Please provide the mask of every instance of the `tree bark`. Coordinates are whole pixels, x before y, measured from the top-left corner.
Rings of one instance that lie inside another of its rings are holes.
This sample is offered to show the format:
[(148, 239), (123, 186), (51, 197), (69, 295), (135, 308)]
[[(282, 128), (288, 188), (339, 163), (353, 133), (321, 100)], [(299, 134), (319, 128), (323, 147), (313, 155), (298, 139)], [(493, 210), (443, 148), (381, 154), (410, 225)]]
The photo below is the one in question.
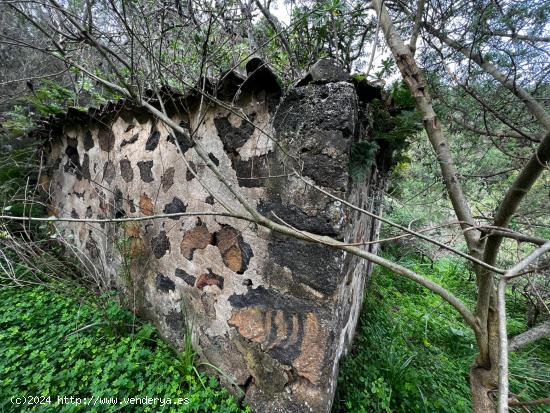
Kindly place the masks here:
[(513, 337), (509, 342), (509, 351), (512, 352), (517, 350), (541, 338), (550, 337), (550, 321), (547, 321), (530, 329), (518, 335)]
[(471, 366), (469, 378), (470, 378), (470, 389), (472, 400), (472, 410), (476, 413), (486, 413), (495, 411), (495, 404), (491, 395), (496, 394), (497, 382), (495, 378), (496, 375), (490, 370), (474, 365)]

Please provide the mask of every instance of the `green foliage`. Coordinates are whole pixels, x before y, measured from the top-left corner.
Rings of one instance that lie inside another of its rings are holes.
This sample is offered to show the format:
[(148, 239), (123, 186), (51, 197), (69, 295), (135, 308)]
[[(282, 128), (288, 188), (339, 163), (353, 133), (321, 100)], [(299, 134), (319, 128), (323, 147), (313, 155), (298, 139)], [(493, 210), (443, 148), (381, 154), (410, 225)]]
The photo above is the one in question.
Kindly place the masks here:
[[(393, 274), (389, 270), (377, 268), (367, 289), (366, 299), (351, 353), (344, 361), (340, 372), (334, 412), (471, 412), (470, 394), (467, 382), (469, 367), (476, 354), (475, 339), (470, 329), (464, 325), (456, 312), (440, 298), (412, 282)], [(521, 395), (522, 400), (546, 397), (550, 390), (550, 370), (547, 362), (549, 346), (547, 342), (526, 352), (515, 353), (511, 358), (511, 391)], [(472, 308), (476, 284), (467, 281), (468, 269), (455, 259), (445, 258), (437, 260), (432, 267), (413, 257), (400, 258), (400, 263), (437, 282), (452, 291)], [(519, 306), (510, 309), (510, 326), (524, 318), (525, 309)], [(397, 259), (394, 253), (390, 258)]]
[(293, 29), (288, 35), (290, 46), (294, 51), (300, 67), (306, 69), (320, 58), (329, 57), (337, 58), (350, 71), (353, 62), (357, 60), (360, 55), (357, 51), (363, 47), (364, 42), (362, 25), (367, 16), (362, 2), (355, 3), (339, 0), (321, 0), (316, 2), (296, 4), (292, 9), (291, 22)]
[(39, 87), (34, 90), (32, 94), (28, 95), (25, 100), (32, 104), (32, 105), (39, 114), (45, 116), (52, 114), (56, 114), (63, 113), (66, 109), (67, 106), (71, 105), (74, 100), (74, 93), (67, 88), (62, 86), (56, 82), (48, 80), (44, 80)]
[[(37, 217), (42, 216), (46, 213), (43, 205), (35, 203), (31, 205), (29, 202), (24, 202), (24, 198), (31, 198), (33, 193), (34, 185), (32, 176), (36, 176), (36, 170), (38, 162), (35, 145), (25, 145), (12, 149), (9, 154), (0, 160), (0, 213), (8, 215), (23, 216), (23, 215)], [(17, 223), (7, 223), (8, 227), (13, 227)]]
[(354, 143), (352, 146), (350, 156), (350, 173), (353, 179), (360, 181), (365, 180), (374, 161), (379, 148), (378, 144), (373, 141), (364, 140)]
[(3, 123), (3, 125), (10, 136), (15, 137), (19, 137), (24, 135), (31, 131), (34, 126), (34, 123), (31, 117), (29, 117), (27, 111), (23, 106), (19, 105), (15, 105), (11, 111), (5, 113), (6, 119)]
[[(395, 82), (391, 88), (388, 99), (382, 100), (377, 99), (370, 103), (371, 128), (370, 139), (357, 142), (352, 147), (350, 155), (350, 174), (354, 179), (363, 180), (367, 175), (378, 152), (381, 151), (384, 155), (391, 154), (391, 167), (404, 163), (408, 163), (409, 159), (406, 154), (411, 140), (422, 128), (415, 107), (415, 103), (408, 88), (401, 82)], [(354, 77), (356, 81), (364, 80), (364, 75), (357, 73)]]
[(405, 153), (412, 137), (418, 133), (422, 128), (419, 116), (415, 109), (415, 103), (408, 88), (403, 82), (396, 82), (391, 86), (389, 103), (383, 102), (379, 100), (372, 102), (372, 126), (374, 139), (385, 142), (394, 153), (393, 158), (394, 165), (399, 162), (402, 162), (405, 158)]
[[(156, 335), (150, 324), (136, 325), (132, 314), (122, 309), (110, 297), (104, 297), (106, 311), (77, 299), (70, 299), (44, 287), (0, 290), (0, 411), (89, 412), (137, 411), (150, 412), (232, 412), (249, 411), (240, 408), (235, 400), (212, 378), (197, 374), (192, 365), (193, 356), (186, 355), (175, 358), (171, 349)], [(57, 396), (92, 397), (118, 399), (119, 404), (94, 406), (57, 405)], [(160, 404), (129, 407), (122, 407), (123, 399), (129, 397), (154, 397), (174, 400), (189, 398), (188, 403), (161, 406)], [(11, 396), (50, 396), (51, 404), (19, 406), (12, 405), (10, 401)]]

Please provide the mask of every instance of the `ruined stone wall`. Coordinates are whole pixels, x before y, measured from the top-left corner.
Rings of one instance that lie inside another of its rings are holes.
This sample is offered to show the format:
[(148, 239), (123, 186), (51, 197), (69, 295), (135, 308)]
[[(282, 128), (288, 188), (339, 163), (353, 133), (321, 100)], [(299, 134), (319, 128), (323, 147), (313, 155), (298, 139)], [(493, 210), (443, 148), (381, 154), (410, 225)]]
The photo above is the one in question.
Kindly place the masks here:
[[(351, 341), (361, 306), (367, 263), (326, 246), (291, 239), (258, 226), (226, 216), (204, 215), (116, 224), (68, 223), (58, 224), (63, 234), (80, 252), (82, 260), (104, 286), (120, 290), (131, 309), (153, 322), (167, 339), (181, 348), (185, 332), (192, 333), (194, 346), (201, 356), (223, 371), (246, 392), (246, 401), (258, 412), (329, 412), (334, 393), (339, 359)], [(219, 104), (200, 112), (195, 104), (184, 115), (174, 112), (173, 119), (192, 130), (219, 170), (262, 214), (301, 229), (351, 242), (371, 239), (377, 231), (371, 220), (313, 189), (292, 173), (298, 167), (306, 180), (371, 211), (378, 211), (381, 181), (374, 164), (367, 182), (353, 183), (348, 174), (349, 154), (352, 143), (361, 137), (360, 103), (353, 83), (331, 78), (289, 89), (282, 97), (277, 89), (260, 82), (246, 88), (240, 83), (238, 98), (238, 115)], [(150, 117), (134, 109), (121, 107), (118, 113), (73, 122), (66, 118), (48, 142), (48, 177), (41, 183), (48, 188), (52, 213), (77, 218), (129, 217), (181, 212), (226, 213), (224, 206), (245, 213), (187, 142)]]

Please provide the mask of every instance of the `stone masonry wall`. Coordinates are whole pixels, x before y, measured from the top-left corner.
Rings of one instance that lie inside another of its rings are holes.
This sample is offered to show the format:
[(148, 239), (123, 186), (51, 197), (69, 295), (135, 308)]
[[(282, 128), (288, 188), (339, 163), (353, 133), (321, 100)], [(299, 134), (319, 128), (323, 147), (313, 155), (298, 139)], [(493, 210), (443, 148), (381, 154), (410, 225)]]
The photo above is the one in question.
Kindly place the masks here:
[[(63, 235), (75, 245), (88, 269), (94, 272), (102, 288), (117, 288), (133, 311), (152, 321), (166, 339), (181, 349), (185, 333), (191, 332), (194, 346), (203, 358), (220, 369), (245, 391), (247, 403), (257, 412), (330, 412), (340, 357), (348, 348), (359, 315), (368, 263), (326, 246), (291, 239), (258, 226), (229, 217), (205, 214), (171, 219), (156, 219), (122, 224), (58, 223)], [(313, 69), (308, 79), (281, 96), (271, 73), (264, 70), (263, 79), (249, 80), (259, 72), (257, 62), (250, 63), (248, 79), (233, 73), (229, 83), (218, 84), (218, 96), (236, 103), (239, 115), (221, 105), (211, 105), (199, 113), (199, 105), (188, 99), (184, 110), (173, 110), (172, 118), (193, 132), (227, 179), (264, 215), (301, 229), (351, 242), (373, 239), (378, 232), (371, 220), (310, 187), (291, 172), (299, 169), (304, 179), (362, 207), (378, 213), (381, 181), (375, 164), (366, 182), (354, 183), (347, 174), (351, 144), (362, 137), (360, 104), (355, 87), (345, 73), (324, 71), (320, 77)], [(48, 134), (48, 173), (41, 183), (48, 190), (51, 213), (76, 218), (118, 218), (182, 212), (227, 212), (223, 205), (244, 212), (188, 143), (139, 109), (118, 104), (116, 111), (104, 109), (88, 117), (65, 118)]]

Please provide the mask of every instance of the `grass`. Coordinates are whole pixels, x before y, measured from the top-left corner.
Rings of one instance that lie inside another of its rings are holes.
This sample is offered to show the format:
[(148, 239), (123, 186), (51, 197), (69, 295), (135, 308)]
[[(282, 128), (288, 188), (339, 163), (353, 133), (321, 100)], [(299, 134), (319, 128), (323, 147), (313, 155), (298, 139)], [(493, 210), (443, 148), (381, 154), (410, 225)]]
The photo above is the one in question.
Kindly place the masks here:
[[(219, 386), (217, 380), (197, 372), (194, 364), (194, 353), (186, 350), (178, 356), (159, 338), (150, 324), (136, 324), (132, 314), (122, 309), (109, 297), (102, 297), (104, 305), (98, 306), (82, 300), (80, 292), (74, 292), (71, 297), (41, 286), (0, 290), (0, 412), (109, 412), (122, 411), (159, 412), (244, 412), (235, 399)], [(14, 397), (38, 397), (44, 404), (13, 405), (10, 399)], [(159, 398), (145, 405), (124, 405), (126, 399), (133, 397)], [(58, 397), (80, 397), (81, 404), (70, 403), (58, 404)], [(101, 400), (103, 404), (94, 406), (84, 405), (84, 398), (89, 398), (97, 403)]]
[[(471, 405), (468, 384), (468, 371), (476, 353), (473, 333), (462, 322), (456, 312), (439, 298), (416, 284), (393, 274), (388, 270), (377, 268), (368, 288), (362, 313), (351, 353), (343, 362), (339, 377), (334, 412), (372, 413), (381, 412), (471, 412)], [(550, 392), (550, 342), (546, 340), (525, 350), (512, 355), (510, 360), (511, 374), (511, 391), (524, 400), (547, 397)], [(455, 260), (448, 258), (436, 260), (433, 269), (416, 258), (401, 259), (402, 264), (447, 287), (472, 308), (476, 285), (469, 280), (468, 270)], [(525, 326), (525, 308), (516, 303), (509, 310), (511, 332), (519, 325)], [(530, 408), (530, 412), (549, 411), (548, 407)]]

